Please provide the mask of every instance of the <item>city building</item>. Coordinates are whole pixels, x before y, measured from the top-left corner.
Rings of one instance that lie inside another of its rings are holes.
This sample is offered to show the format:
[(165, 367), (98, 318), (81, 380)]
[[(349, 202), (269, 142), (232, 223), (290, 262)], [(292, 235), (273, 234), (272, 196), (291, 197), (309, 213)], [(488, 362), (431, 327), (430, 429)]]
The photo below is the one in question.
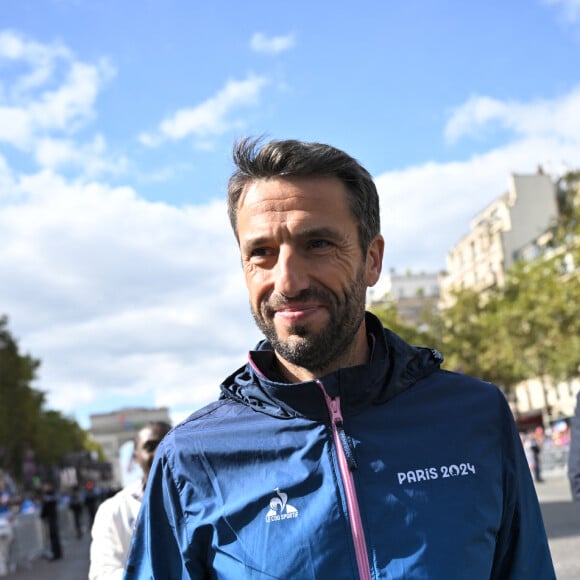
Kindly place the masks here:
[(129, 457), (132, 452), (132, 444), (138, 431), (149, 421), (163, 421), (171, 423), (167, 406), (153, 409), (143, 408), (127, 408), (107, 413), (90, 415), (90, 435), (101, 445), (108, 462), (112, 464), (112, 472), (111, 487), (123, 487), (126, 483), (126, 478), (127, 465), (123, 465), (122, 449), (127, 449)]
[(391, 275), (391, 283), (390, 296), (395, 302), (400, 319), (407, 324), (418, 327), (422, 324), (422, 316), (425, 311), (436, 309), (440, 293), (439, 286), (439, 274), (435, 273), (416, 273), (408, 272), (402, 275), (393, 272)]
[(440, 279), (441, 291), (440, 308), (447, 308), (453, 304), (453, 291), (470, 288), (480, 293), (496, 285), (503, 286), (506, 274), (515, 261), (521, 257), (524, 249), (533, 248), (536, 241), (556, 222), (558, 215), (555, 187), (550, 177), (539, 170), (537, 174), (529, 175), (512, 174), (509, 178), (509, 188), (507, 192), (495, 200), (471, 220), (469, 231), (448, 253), (446, 261), (447, 271)]
[(398, 275), (394, 270), (390, 270), (388, 284), (382, 286), (383, 291), (381, 295), (375, 294), (370, 295), (369, 306), (379, 306), (386, 301), (394, 302), (401, 320), (408, 325), (418, 327), (423, 323), (422, 316), (425, 311), (436, 309), (439, 296), (439, 274), (422, 272), (418, 273), (408, 272)]
[(555, 382), (548, 380), (549, 384), (545, 384), (538, 378), (534, 378), (523, 381), (516, 386), (510, 398), (510, 404), (516, 417), (532, 416), (536, 413), (545, 414), (542, 418), (544, 423), (562, 418), (570, 417), (574, 414), (577, 394), (580, 390), (580, 379)]
[[(533, 260), (539, 255), (563, 255), (563, 280), (577, 273), (577, 266), (571, 253), (560, 247), (549, 248), (552, 237), (551, 227), (559, 220), (557, 193), (552, 178), (539, 169), (537, 174), (529, 175), (512, 174), (509, 178), (509, 189), (505, 194), (497, 198), (471, 220), (468, 233), (447, 253), (447, 270), (440, 278), (441, 291), (440, 308), (444, 309), (453, 305), (453, 290), (471, 289), (484, 294), (487, 289), (504, 285), (507, 272), (517, 260)], [(556, 383), (546, 377), (529, 379), (517, 385), (509, 396), (512, 408), (521, 428), (526, 428), (526, 420), (531, 427), (534, 421), (545, 425), (551, 420), (569, 416), (573, 413), (580, 384), (578, 380)], [(572, 202), (577, 204), (580, 197), (577, 193), (571, 196)], [(571, 187), (577, 187), (577, 182), (572, 182)]]

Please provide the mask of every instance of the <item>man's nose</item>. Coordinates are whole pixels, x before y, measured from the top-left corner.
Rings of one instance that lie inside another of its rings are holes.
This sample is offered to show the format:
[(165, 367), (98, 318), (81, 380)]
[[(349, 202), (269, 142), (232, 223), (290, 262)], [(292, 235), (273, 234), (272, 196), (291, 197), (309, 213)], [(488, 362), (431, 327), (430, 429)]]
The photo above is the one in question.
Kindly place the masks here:
[(287, 297), (292, 297), (297, 295), (309, 286), (309, 282), (308, 269), (306, 261), (298, 252), (289, 247), (284, 246), (280, 248), (276, 266), (274, 270), (274, 291)]

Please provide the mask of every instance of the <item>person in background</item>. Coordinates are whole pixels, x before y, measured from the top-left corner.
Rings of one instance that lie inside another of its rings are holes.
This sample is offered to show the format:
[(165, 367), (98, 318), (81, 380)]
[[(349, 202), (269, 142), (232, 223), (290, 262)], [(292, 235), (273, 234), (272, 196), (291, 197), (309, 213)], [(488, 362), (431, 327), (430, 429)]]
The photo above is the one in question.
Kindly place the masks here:
[[(389, 579), (552, 580), (555, 575), (536, 492), (511, 411), (502, 391), (490, 383), (441, 369), (442, 357), (435, 349), (408, 345), (365, 309), (367, 288), (377, 283), (381, 273), (383, 253), (378, 192), (369, 172), (348, 154), (328, 145), (290, 140), (265, 143), (245, 138), (234, 149), (235, 170), (228, 185), (228, 214), (239, 248), (254, 321), (265, 337), (249, 355), (249, 361), (221, 383), (221, 399), (194, 413), (168, 434), (156, 454), (126, 567), (125, 580), (200, 578)], [(230, 338), (226, 326), (221, 330), (226, 344)], [(431, 233), (416, 231), (422, 240)]]
[(83, 503), (80, 495), (78, 486), (76, 486), (72, 489), (69, 501), (69, 508), (73, 514), (73, 518), (74, 522), (76, 535), (78, 539), (82, 538), (83, 533), (82, 526), (82, 519)]
[(530, 446), (533, 456), (533, 472), (536, 483), (540, 483), (544, 481), (542, 475), (542, 460), (541, 455), (544, 442), (544, 435), (542, 427), (537, 427), (535, 431), (530, 436)]
[(84, 503), (87, 513), (88, 524), (89, 528), (92, 527), (98, 506), (98, 500), (94, 485), (94, 482), (90, 481), (85, 484)]
[(116, 578), (122, 578), (124, 565), (130, 545), (132, 534), (155, 453), (160, 442), (172, 427), (167, 422), (150, 422), (140, 429), (135, 439), (133, 458), (142, 470), (142, 478), (126, 487), (102, 503), (97, 510), (91, 532), (92, 536), (90, 551), (90, 561), (89, 580), (112, 580)]
[(62, 550), (58, 518), (58, 499), (52, 484), (46, 483), (43, 487), (42, 503), (41, 510), (41, 517), (45, 522), (48, 530), (51, 552), (50, 560), (58, 560), (62, 558)]
[(570, 426), (571, 436), (568, 461), (568, 475), (570, 483), (572, 498), (580, 507), (580, 392), (578, 392), (575, 413), (571, 420)]

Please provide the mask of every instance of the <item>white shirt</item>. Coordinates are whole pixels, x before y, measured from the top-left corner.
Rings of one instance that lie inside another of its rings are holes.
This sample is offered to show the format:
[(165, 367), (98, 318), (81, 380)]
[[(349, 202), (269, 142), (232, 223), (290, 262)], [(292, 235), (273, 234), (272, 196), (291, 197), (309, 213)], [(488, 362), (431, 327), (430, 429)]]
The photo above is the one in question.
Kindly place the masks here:
[(89, 580), (105, 580), (122, 579), (126, 560), (130, 546), (132, 536), (143, 495), (143, 489), (141, 480), (128, 485), (116, 494), (102, 503), (97, 510), (92, 528), (92, 541), (90, 551), (90, 561)]

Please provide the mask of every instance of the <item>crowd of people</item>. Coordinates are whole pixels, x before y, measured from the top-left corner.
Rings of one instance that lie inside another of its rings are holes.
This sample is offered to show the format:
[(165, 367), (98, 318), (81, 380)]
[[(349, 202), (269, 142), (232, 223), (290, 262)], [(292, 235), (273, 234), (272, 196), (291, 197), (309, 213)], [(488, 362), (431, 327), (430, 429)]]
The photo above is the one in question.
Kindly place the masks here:
[[(81, 516), (82, 512), (86, 512), (86, 518), (87, 526), (93, 520), (97, 506), (105, 499), (119, 490), (104, 487), (97, 490), (92, 482), (88, 482), (83, 486), (61, 487), (52, 482), (37, 483), (32, 490), (20, 491), (13, 479), (9, 474), (0, 469), (0, 514), (41, 513), (45, 496), (55, 494), (58, 508), (70, 507)], [(56, 494), (55, 487), (59, 488)]]
[(5, 542), (0, 539), (0, 574), (8, 567), (11, 553), (10, 544), (16, 540), (12, 527), (15, 517), (21, 514), (32, 514), (41, 519), (44, 529), (45, 543), (42, 547), (42, 555), (49, 560), (60, 560), (65, 556), (63, 548), (63, 523), (72, 522), (72, 528), (75, 538), (80, 539), (87, 533), (91, 534), (91, 558), (89, 576), (90, 580), (109, 580), (122, 577), (124, 566), (147, 478), (158, 444), (171, 427), (168, 423), (157, 421), (147, 423), (138, 432), (134, 441), (133, 462), (140, 468), (141, 478), (122, 489), (96, 488), (93, 482), (57, 489), (52, 482), (38, 483), (31, 492), (20, 493), (12, 477), (0, 469), (0, 523)]
[(17, 517), (31, 515), (38, 517), (44, 529), (42, 535), (43, 543), (36, 547), (30, 538), (20, 538), (28, 544), (34, 552), (31, 557), (39, 554), (50, 560), (58, 560), (64, 557), (62, 534), (69, 532), (67, 523), (72, 522), (73, 534), (79, 539), (91, 529), (98, 506), (118, 490), (104, 489), (96, 489), (91, 481), (82, 486), (78, 485), (68, 488), (58, 486), (49, 481), (43, 483), (37, 482), (32, 489), (22, 492), (8, 473), (0, 470), (0, 521), (4, 534), (2, 546), (5, 552), (0, 554), (0, 567), (9, 565), (11, 555), (17, 550), (10, 545), (20, 541), (16, 530)]
[(534, 429), (519, 433), (529, 466), (536, 483), (540, 483), (544, 481), (544, 477), (543, 473), (546, 465), (551, 469), (559, 471), (566, 468), (566, 464), (571, 440), (571, 431), (569, 421), (564, 419), (555, 423), (547, 429), (539, 426)]

